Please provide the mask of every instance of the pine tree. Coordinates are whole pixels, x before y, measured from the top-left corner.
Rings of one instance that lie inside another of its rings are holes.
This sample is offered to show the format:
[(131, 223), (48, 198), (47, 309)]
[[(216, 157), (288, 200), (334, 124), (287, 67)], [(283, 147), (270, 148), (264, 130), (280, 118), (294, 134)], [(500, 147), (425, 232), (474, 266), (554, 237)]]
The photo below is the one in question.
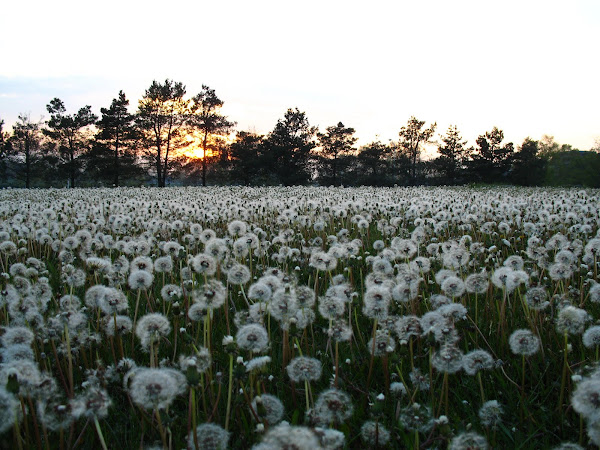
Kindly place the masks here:
[(79, 159), (84, 150), (88, 149), (89, 143), (89, 127), (96, 122), (97, 116), (93, 114), (89, 105), (83, 107), (75, 114), (66, 114), (66, 109), (64, 103), (58, 98), (54, 98), (46, 107), (51, 116), (48, 122), (48, 128), (43, 130), (44, 134), (51, 138), (58, 146), (61, 163), (66, 167), (69, 179), (69, 186), (74, 189), (76, 177), (81, 170), (81, 165)]

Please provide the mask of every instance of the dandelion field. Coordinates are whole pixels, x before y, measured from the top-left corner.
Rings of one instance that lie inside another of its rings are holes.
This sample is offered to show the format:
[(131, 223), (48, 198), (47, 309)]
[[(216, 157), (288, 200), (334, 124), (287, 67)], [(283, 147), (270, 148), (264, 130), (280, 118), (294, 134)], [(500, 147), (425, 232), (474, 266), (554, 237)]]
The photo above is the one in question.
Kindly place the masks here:
[(429, 448), (592, 448), (600, 444), (600, 279), (600, 190), (487, 188), (214, 188), (138, 189), (0, 190), (0, 447), (23, 449), (130, 448), (246, 449)]

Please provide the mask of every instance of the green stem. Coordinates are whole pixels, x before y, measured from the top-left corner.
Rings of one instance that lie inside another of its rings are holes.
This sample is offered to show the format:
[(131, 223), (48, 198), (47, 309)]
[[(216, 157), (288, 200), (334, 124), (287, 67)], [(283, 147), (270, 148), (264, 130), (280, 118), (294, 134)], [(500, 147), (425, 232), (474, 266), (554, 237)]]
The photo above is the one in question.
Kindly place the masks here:
[(225, 426), (225, 430), (228, 430), (231, 406), (232, 389), (233, 369), (233, 354), (229, 354), (229, 378), (228, 393), (226, 413)]
[(107, 450), (107, 448), (101, 428), (97, 417), (94, 417), (94, 422), (97, 433), (100, 440), (101, 445), (103, 449), (103, 450)]

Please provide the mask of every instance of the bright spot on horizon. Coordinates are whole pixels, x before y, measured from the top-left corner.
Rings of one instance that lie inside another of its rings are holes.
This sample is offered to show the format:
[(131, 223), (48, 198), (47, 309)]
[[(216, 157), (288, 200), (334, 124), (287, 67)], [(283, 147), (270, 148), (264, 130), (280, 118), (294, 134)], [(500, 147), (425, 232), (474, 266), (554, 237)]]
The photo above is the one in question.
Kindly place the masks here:
[[(30, 113), (33, 120), (48, 115), (44, 107), (54, 96), (63, 99), (70, 113), (89, 103), (97, 115), (122, 89), (130, 101), (130, 111), (135, 113), (137, 102), (153, 80), (171, 79), (185, 83), (189, 98), (199, 92), (203, 83), (211, 87), (224, 102), (223, 113), (238, 124), (235, 130), (268, 134), (288, 108), (298, 107), (321, 131), (340, 122), (355, 129), (361, 146), (376, 140), (397, 140), (400, 129), (412, 115), (429, 124), (437, 122), (436, 139), (454, 124), (469, 144), (495, 126), (504, 131), (506, 140), (520, 146), (525, 137), (540, 139), (544, 134), (553, 135), (557, 142), (588, 150), (600, 135), (600, 91), (597, 87), (600, 60), (596, 57), (600, 14), (600, 2), (589, 0), (562, 1), (554, 0), (510, 0), (500, 3), (471, 0), (406, 2), (375, 1), (369, 2), (308, 0), (300, 4), (273, 0), (205, 2), (193, 4), (179, 0), (170, 3), (108, 0), (101, 6), (70, 0), (5, 3), (0, 9), (0, 49), (4, 63), (0, 67), (0, 116), (10, 127), (21, 112)], [(165, 24), (165, 15), (172, 16), (173, 25)]]

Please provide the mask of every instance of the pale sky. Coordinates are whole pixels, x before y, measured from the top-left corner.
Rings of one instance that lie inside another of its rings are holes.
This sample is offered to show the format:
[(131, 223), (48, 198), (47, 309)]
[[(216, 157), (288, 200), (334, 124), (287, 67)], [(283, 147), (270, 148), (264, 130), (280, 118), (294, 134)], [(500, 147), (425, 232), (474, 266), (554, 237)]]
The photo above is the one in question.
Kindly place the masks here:
[(123, 89), (131, 103), (131, 113), (151, 81), (168, 78), (185, 83), (189, 97), (199, 92), (203, 83), (211, 87), (225, 103), (223, 113), (238, 123), (237, 129), (269, 133), (288, 108), (298, 107), (321, 130), (341, 122), (355, 129), (361, 146), (379, 138), (383, 142), (398, 139), (398, 132), (411, 116), (438, 124), (437, 132), (444, 134), (449, 125), (457, 125), (463, 137), (473, 144), (477, 136), (497, 126), (505, 132), (506, 140), (519, 145), (527, 135), (537, 140), (544, 134), (553, 135), (557, 142), (588, 150), (600, 136), (600, 0), (409, 0), (382, 1), (280, 0), (115, 1), (93, 2), (77, 0), (8, 0), (0, 6), (0, 117), (10, 126), (20, 112), (30, 113), (32, 118), (48, 117), (44, 106), (54, 97), (61, 97), (70, 113), (89, 103), (97, 115)]

